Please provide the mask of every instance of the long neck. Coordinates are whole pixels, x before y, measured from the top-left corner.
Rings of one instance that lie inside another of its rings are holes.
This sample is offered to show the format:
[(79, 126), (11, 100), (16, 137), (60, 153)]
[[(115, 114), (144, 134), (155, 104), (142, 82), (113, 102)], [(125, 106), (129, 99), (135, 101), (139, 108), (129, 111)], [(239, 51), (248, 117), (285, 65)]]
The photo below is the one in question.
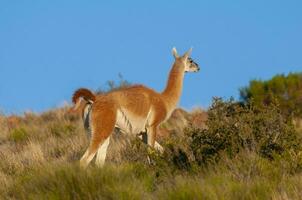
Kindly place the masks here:
[(162, 93), (162, 95), (164, 99), (168, 106), (168, 109), (174, 110), (176, 107), (180, 99), (181, 94), (183, 85), (184, 72), (183, 67), (179, 66), (178, 66), (177, 62), (175, 62), (169, 74), (169, 75), (166, 87)]

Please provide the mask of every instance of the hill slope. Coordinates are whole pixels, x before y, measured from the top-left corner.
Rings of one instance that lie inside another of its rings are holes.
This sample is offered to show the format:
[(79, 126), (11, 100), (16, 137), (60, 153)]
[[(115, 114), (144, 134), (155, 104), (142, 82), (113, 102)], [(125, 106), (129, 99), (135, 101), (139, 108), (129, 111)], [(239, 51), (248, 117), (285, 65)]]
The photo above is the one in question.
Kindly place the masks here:
[[(245, 108), (231, 102), (225, 102), (217, 101), (211, 108), (208, 113), (200, 110), (189, 112), (179, 109), (174, 112), (170, 120), (160, 127), (159, 141), (163, 144), (166, 150), (163, 156), (151, 151), (137, 139), (125, 137), (119, 133), (114, 133), (108, 154), (108, 164), (102, 169), (91, 166), (86, 170), (79, 169), (78, 161), (86, 149), (88, 142), (84, 132), (81, 120), (78, 116), (68, 113), (66, 108), (52, 110), (41, 114), (27, 113), (22, 116), (0, 116), (0, 197), (5, 199), (131, 199), (299, 199), (302, 195), (302, 166), (302, 152), (297, 142), (301, 141), (299, 133), (293, 130), (289, 122), (271, 108), (259, 111)], [(279, 135), (275, 138), (275, 142), (266, 145), (249, 139), (259, 133), (258, 141), (263, 140), (264, 132)], [(256, 147), (266, 146), (272, 153), (270, 158), (263, 156)], [(151, 166), (147, 161), (147, 155), (153, 160)]]

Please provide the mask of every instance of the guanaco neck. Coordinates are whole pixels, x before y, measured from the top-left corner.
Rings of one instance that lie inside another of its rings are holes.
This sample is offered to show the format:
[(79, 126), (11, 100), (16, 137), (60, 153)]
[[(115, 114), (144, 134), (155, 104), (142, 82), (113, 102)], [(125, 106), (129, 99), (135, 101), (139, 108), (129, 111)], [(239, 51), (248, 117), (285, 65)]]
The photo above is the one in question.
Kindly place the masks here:
[(162, 97), (163, 97), (165, 102), (168, 107), (168, 112), (171, 111), (173, 111), (176, 107), (180, 99), (181, 94), (183, 85), (184, 72), (184, 68), (176, 61), (173, 65), (173, 66), (169, 74), (169, 75), (166, 87), (162, 93)]

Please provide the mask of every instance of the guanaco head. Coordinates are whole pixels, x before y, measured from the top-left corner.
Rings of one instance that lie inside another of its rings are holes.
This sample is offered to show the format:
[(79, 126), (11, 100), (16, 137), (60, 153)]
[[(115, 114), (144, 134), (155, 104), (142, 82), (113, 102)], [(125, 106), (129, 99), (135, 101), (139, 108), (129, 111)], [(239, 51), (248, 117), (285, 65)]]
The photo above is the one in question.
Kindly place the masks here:
[(173, 55), (176, 61), (177, 62), (182, 66), (184, 71), (187, 72), (198, 72), (200, 69), (197, 63), (193, 61), (194, 60), (190, 57), (191, 51), (192, 53), (192, 48), (189, 49), (183, 56), (179, 56), (175, 47), (172, 50)]

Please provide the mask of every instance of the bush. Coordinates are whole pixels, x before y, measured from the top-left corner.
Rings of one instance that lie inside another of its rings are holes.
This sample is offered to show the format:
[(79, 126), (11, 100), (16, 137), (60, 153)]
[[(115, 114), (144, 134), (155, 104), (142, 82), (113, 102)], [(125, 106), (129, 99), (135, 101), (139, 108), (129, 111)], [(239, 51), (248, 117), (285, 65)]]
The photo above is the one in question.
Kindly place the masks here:
[(241, 150), (253, 151), (261, 156), (269, 159), (273, 159), (275, 154), (280, 155), (287, 151), (298, 152), (301, 148), (301, 139), (291, 123), (291, 119), (287, 118), (281, 114), (280, 110), (277, 105), (272, 104), (266, 107), (261, 107), (255, 106), (253, 101), (246, 105), (237, 103), (232, 100), (224, 102), (220, 99), (214, 99), (213, 105), (211, 107), (208, 112), (208, 119), (207, 123), (208, 129), (200, 130), (201, 129), (188, 128), (185, 133), (191, 137), (190, 146), (196, 160), (199, 165), (206, 164), (213, 161), (215, 162), (219, 160), (221, 155), (224, 154), (231, 158), (236, 156)]
[(281, 113), (278, 105), (272, 104), (266, 107), (261, 107), (255, 106), (252, 102), (248, 104), (241, 104), (232, 100), (226, 101), (216, 98), (208, 112), (208, 119), (206, 123), (207, 128), (203, 129), (190, 126), (185, 129), (182, 136), (171, 136), (162, 143), (165, 150), (163, 155), (153, 151), (148, 151), (147, 145), (143, 144), (139, 139), (133, 140), (125, 149), (122, 157), (128, 162), (136, 162), (143, 163), (148, 165), (147, 156), (151, 158), (156, 169), (160, 174), (165, 173), (172, 174), (186, 171), (188, 172), (202, 169), (210, 165), (215, 165), (226, 157), (232, 159), (242, 155), (242, 152), (249, 152), (268, 160), (283, 160), (291, 166), (291, 170), (294, 171), (302, 169), (301, 155), (302, 145), (301, 137), (292, 124), (292, 120)]
[(23, 128), (16, 128), (14, 129), (10, 132), (9, 139), (10, 140), (14, 142), (22, 142), (27, 140), (28, 139), (28, 135), (27, 131)]
[(240, 96), (243, 102), (249, 102), (252, 98), (256, 106), (268, 105), (272, 103), (276, 100), (279, 102), (281, 110), (283, 114), (289, 115), (293, 114), (295, 116), (302, 117), (302, 73), (291, 73), (286, 76), (284, 75), (278, 75), (274, 76), (271, 80), (264, 81), (260, 80), (254, 80), (250, 81), (249, 86), (240, 89)]
[(60, 122), (62, 123), (55, 123), (51, 125), (49, 129), (50, 129), (50, 133), (55, 136), (58, 137), (65, 137), (63, 136), (67, 137), (73, 134), (74, 134), (75, 130), (76, 129), (74, 125), (70, 124), (67, 123), (67, 124)]

